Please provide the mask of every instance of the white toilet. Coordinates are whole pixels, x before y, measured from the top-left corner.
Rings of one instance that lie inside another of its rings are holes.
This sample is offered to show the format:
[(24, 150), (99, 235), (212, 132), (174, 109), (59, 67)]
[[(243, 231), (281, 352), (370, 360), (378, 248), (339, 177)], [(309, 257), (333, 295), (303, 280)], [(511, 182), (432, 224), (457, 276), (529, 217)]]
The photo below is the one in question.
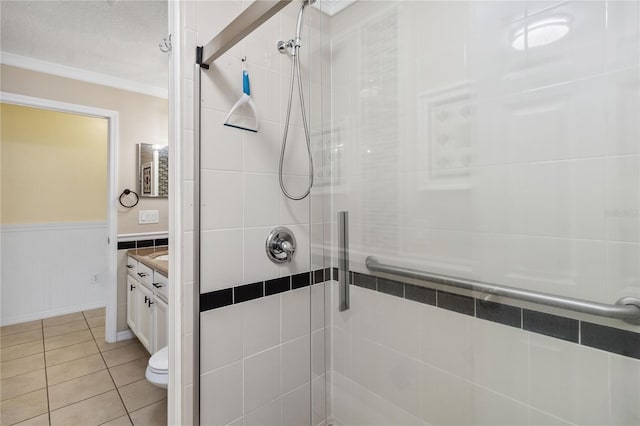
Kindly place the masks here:
[(147, 380), (157, 386), (163, 388), (167, 388), (168, 382), (168, 345), (153, 354), (149, 360), (145, 375)]

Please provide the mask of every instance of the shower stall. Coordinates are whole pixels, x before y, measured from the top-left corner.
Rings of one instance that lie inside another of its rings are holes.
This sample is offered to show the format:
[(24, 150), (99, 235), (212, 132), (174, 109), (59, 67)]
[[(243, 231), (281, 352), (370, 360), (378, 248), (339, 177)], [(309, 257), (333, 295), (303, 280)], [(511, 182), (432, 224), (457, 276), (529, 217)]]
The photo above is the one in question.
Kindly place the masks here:
[[(193, 121), (194, 178), (185, 177), (185, 189), (195, 188), (193, 227), (184, 231), (194, 239), (193, 324), (194, 361), (183, 374), (193, 374), (185, 404), (193, 405), (184, 422), (219, 425), (639, 425), (640, 417), (640, 1), (286, 1), (266, 0), (254, 2), (186, 2), (184, 38), (197, 57), (184, 58), (185, 87), (194, 88)], [(251, 92), (262, 121), (258, 134), (222, 126), (225, 115), (239, 94), (237, 87), (243, 65), (252, 73)], [(269, 234), (285, 226), (295, 239), (275, 241), (286, 255), (279, 264), (267, 257)], [(292, 93), (295, 64), (298, 60), (300, 89)], [(287, 197), (280, 188), (301, 195), (313, 183), (307, 197)], [(278, 48), (295, 49), (295, 55), (281, 55)], [(300, 15), (304, 18), (298, 36), (293, 38)], [(288, 129), (286, 149), (281, 147), (284, 128)]]

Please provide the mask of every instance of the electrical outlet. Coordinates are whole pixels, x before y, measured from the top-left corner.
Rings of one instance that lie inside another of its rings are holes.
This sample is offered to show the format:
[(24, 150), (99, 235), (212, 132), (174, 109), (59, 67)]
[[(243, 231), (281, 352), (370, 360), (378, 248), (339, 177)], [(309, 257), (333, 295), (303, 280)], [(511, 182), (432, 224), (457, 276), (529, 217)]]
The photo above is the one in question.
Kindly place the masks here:
[(139, 212), (139, 224), (150, 224), (159, 223), (159, 211), (157, 210), (142, 210), (140, 211)]

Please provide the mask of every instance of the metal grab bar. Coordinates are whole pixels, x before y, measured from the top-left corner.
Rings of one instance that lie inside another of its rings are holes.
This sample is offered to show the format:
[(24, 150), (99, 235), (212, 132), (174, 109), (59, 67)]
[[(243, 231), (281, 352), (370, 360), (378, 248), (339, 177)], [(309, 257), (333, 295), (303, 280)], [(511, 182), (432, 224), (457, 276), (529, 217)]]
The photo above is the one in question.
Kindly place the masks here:
[(518, 300), (604, 317), (624, 320), (631, 323), (637, 323), (640, 319), (640, 299), (633, 297), (625, 297), (618, 300), (616, 304), (612, 305), (532, 291), (501, 285), (486, 283), (469, 279), (458, 278), (446, 275), (426, 272), (410, 268), (398, 267), (380, 263), (375, 257), (367, 256), (365, 264), (370, 271), (380, 272), (428, 281), (446, 286), (485, 293)]

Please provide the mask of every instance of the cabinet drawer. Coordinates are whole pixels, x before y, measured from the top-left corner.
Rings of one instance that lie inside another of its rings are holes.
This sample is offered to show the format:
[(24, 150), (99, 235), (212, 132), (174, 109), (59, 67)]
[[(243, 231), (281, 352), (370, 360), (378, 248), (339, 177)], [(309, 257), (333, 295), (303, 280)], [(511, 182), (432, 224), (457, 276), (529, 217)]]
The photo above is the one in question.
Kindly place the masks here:
[(126, 266), (128, 274), (137, 277), (136, 272), (137, 274), (137, 269), (138, 261), (133, 258), (129, 256), (127, 256), (126, 262)]
[(151, 287), (151, 286), (153, 282), (153, 269), (152, 269), (140, 262), (139, 264), (138, 262), (137, 270), (136, 274), (141, 281), (149, 287)]
[(162, 299), (166, 301), (168, 296), (168, 282), (169, 282), (168, 278), (163, 275), (157, 271), (154, 271), (154, 276), (153, 285), (155, 293), (159, 295)]

